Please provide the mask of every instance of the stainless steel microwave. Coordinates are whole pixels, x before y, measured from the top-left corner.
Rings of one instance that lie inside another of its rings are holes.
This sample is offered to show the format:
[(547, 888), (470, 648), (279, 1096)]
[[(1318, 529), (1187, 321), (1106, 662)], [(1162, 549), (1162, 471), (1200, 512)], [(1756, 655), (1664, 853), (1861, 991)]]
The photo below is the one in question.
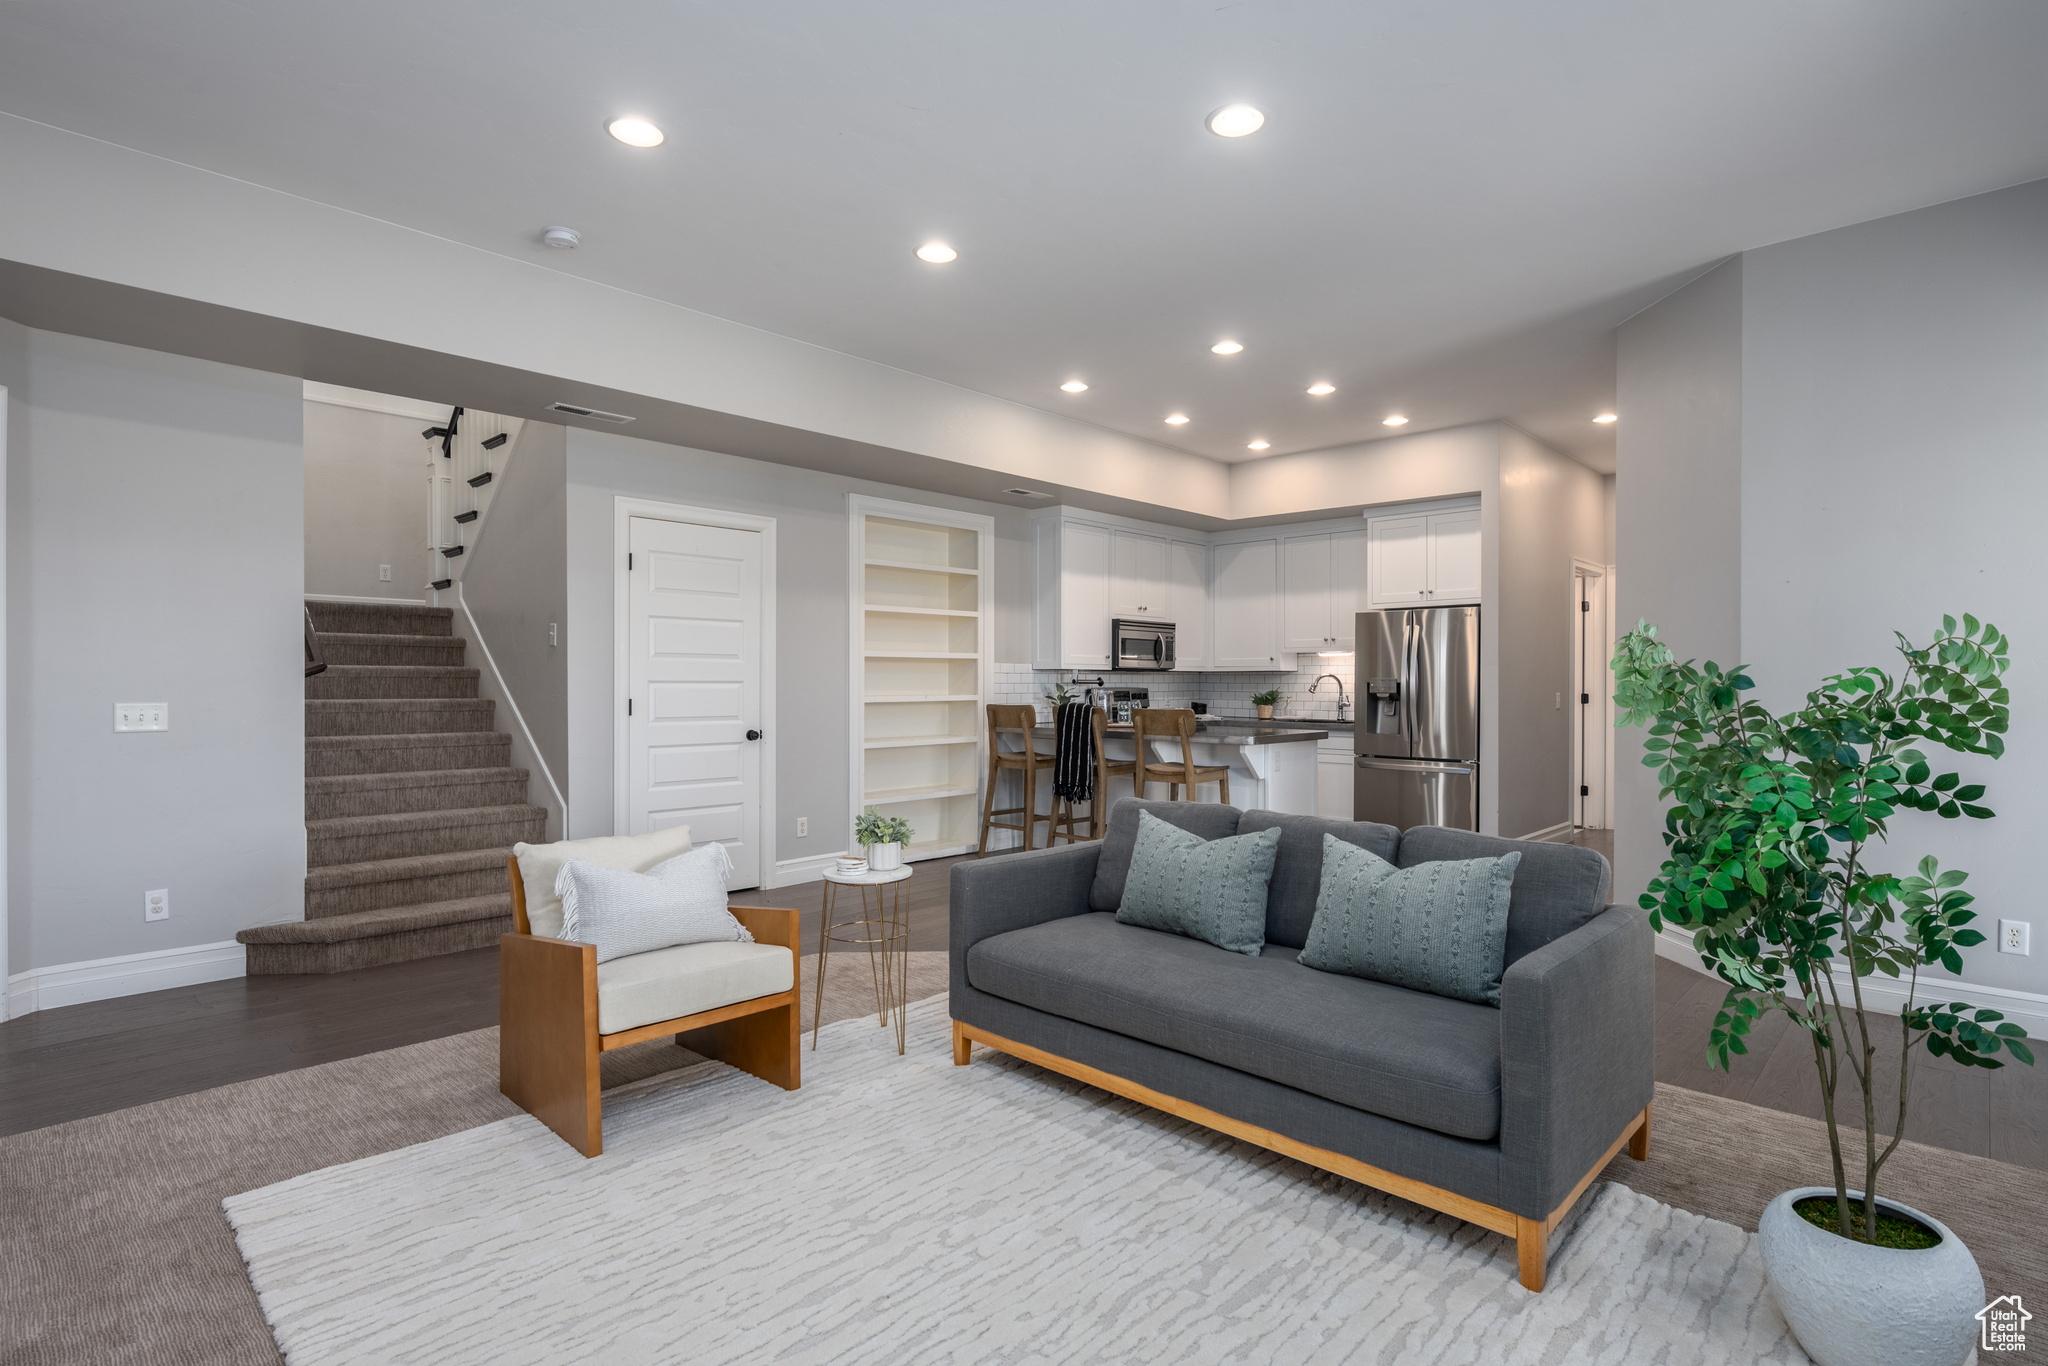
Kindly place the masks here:
[(1118, 670), (1166, 671), (1175, 668), (1175, 624), (1166, 622), (1113, 619), (1111, 625), (1114, 661), (1112, 667)]

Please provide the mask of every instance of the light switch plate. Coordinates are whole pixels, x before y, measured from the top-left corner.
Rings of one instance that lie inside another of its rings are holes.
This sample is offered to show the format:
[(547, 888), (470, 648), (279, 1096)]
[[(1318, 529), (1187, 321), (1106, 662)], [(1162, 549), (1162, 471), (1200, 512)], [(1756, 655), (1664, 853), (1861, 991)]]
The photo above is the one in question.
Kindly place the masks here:
[(168, 919), (170, 914), (168, 889), (156, 889), (145, 892), (145, 921), (159, 921)]
[(121, 733), (130, 732), (165, 731), (169, 729), (167, 702), (147, 703), (116, 703), (114, 709), (114, 730)]

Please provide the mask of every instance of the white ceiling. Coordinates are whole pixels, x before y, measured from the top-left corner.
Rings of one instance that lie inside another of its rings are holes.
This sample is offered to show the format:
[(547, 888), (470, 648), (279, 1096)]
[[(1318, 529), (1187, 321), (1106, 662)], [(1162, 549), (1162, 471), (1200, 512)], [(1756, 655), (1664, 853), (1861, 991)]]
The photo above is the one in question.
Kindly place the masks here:
[[(1612, 325), (1730, 252), (2048, 175), (2048, 7), (2037, 0), (1791, 0), (1240, 4), (797, 0), (741, 5), (659, 0), (351, 0), (348, 4), (75, 0), (0, 6), (0, 109), (1213, 457), (1240, 461), (1257, 435), (1277, 454), (1387, 435), (1386, 413), (1407, 413), (1407, 433), (1502, 416), (1599, 469), (1612, 469), (1613, 433), (1588, 421), (1613, 401)], [(1235, 142), (1205, 132), (1205, 114), (1235, 99), (1267, 110), (1266, 130)], [(603, 121), (631, 110), (668, 130), (665, 147), (637, 152), (606, 137)], [(574, 254), (542, 248), (538, 230), (560, 222), (585, 234)], [(959, 248), (957, 264), (931, 268), (910, 253), (930, 236)], [(1248, 348), (1227, 361), (1207, 349), (1226, 335)], [(1318, 401), (1302, 390), (1327, 377), (1340, 392)], [(1076, 399), (1056, 389), (1073, 375), (1093, 386)]]

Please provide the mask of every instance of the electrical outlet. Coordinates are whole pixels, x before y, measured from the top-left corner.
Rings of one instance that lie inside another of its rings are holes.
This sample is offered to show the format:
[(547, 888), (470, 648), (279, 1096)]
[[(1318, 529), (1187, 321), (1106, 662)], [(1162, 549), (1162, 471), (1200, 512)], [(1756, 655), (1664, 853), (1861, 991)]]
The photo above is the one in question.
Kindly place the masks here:
[(392, 575), (392, 566), (385, 564), (378, 567), (378, 575), (379, 581), (386, 582), (391, 581)]
[(168, 919), (170, 915), (169, 894), (167, 888), (145, 891), (145, 921), (159, 921)]
[(808, 817), (798, 817), (796, 823), (796, 834), (798, 838), (804, 838), (808, 836)]
[(117, 733), (159, 731), (169, 730), (167, 703), (152, 703), (116, 703), (114, 709), (114, 729)]
[(1998, 923), (1997, 947), (1999, 952), (2025, 956), (2030, 955), (2030, 922), (2001, 919)]

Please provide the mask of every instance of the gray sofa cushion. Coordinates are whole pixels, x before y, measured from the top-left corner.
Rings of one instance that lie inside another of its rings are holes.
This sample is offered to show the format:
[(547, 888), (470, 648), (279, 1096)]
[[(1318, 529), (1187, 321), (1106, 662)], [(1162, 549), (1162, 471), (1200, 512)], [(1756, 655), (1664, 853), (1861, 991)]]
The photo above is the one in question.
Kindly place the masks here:
[(1397, 864), (1404, 869), (1426, 861), (1486, 858), (1521, 850), (1523, 857), (1515, 873), (1508, 917), (1505, 957), (1506, 965), (1593, 920), (1607, 905), (1612, 873), (1605, 858), (1592, 849), (1544, 842), (1512, 840), (1434, 826), (1416, 826), (1403, 833)]
[(1453, 1136), (1483, 1141), (1496, 1137), (1500, 1121), (1500, 1013), (1495, 1009), (1302, 967), (1293, 950), (1269, 945), (1258, 958), (1220, 952), (1198, 941), (1118, 923), (1112, 915), (1084, 913), (981, 940), (966, 952), (967, 981), (982, 992), (1203, 1059), (1362, 1110)]
[(1247, 834), (1277, 826), (1282, 833), (1268, 898), (1265, 938), (1270, 943), (1296, 949), (1304, 947), (1315, 914), (1323, 863), (1322, 836), (1328, 834), (1395, 863), (1401, 834), (1392, 826), (1369, 822), (1355, 822), (1248, 809), (1239, 822), (1238, 833)]
[(1121, 903), (1137, 833), (1139, 811), (1147, 811), (1170, 824), (1211, 841), (1237, 834), (1241, 813), (1237, 808), (1215, 803), (1158, 802), (1124, 798), (1113, 804), (1089, 896), (1091, 910), (1114, 911)]
[(1406, 870), (1326, 834), (1324, 879), (1314, 925), (1298, 960), (1310, 968), (1378, 980), (1477, 1004), (1499, 1005), (1508, 905), (1519, 850), (1493, 859), (1434, 861)]
[(1140, 811), (1138, 832), (1122, 902), (1115, 914), (1120, 922), (1191, 937), (1232, 952), (1256, 956), (1263, 950), (1267, 895), (1279, 834), (1275, 829), (1208, 841)]

